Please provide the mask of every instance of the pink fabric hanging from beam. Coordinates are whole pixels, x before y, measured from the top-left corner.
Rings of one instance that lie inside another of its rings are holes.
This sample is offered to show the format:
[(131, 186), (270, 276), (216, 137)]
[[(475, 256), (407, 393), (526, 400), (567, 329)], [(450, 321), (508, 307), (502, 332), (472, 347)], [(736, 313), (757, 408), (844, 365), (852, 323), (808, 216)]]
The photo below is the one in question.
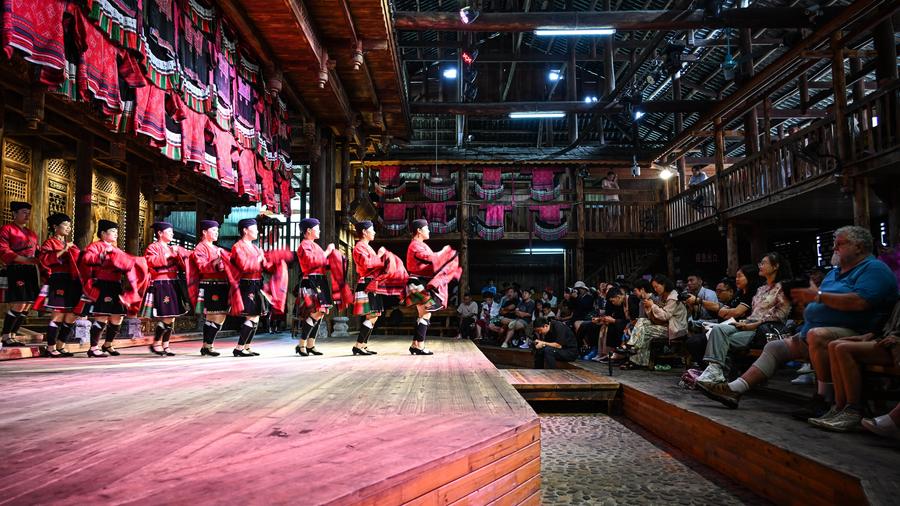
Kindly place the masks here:
[(384, 203), (384, 220), (387, 222), (399, 222), (406, 219), (406, 204), (400, 203)]

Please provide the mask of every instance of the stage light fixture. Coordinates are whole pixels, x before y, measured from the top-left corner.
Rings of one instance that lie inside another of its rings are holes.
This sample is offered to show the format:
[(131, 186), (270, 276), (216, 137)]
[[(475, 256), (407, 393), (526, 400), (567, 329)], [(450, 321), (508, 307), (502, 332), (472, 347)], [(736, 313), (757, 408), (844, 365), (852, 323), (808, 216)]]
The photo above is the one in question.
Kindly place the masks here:
[(458, 76), (458, 72), (456, 68), (454, 67), (444, 69), (442, 74), (445, 79), (451, 79), (449, 80), (456, 79)]
[(476, 20), (480, 14), (480, 11), (474, 9), (470, 6), (466, 6), (459, 10), (459, 14), (461, 21), (465, 24), (470, 24)]
[(537, 111), (533, 112), (513, 112), (509, 113), (509, 119), (535, 119), (558, 118), (564, 118), (566, 114), (560, 111)]
[(555, 82), (561, 79), (563, 79), (559, 70), (551, 70), (548, 74), (548, 78), (551, 82)]
[(463, 62), (467, 65), (472, 65), (478, 57), (478, 49), (471, 51), (463, 51), (460, 56)]
[(585, 103), (594, 103), (598, 102), (598, 97), (594, 96), (586, 96), (584, 100)]
[(633, 116), (635, 121), (637, 121), (641, 119), (645, 114), (643, 111), (638, 110), (634, 110)]
[(569, 28), (547, 27), (542, 27), (535, 30), (534, 33), (537, 36), (575, 36), (598, 35), (612, 35), (616, 33), (615, 29), (607, 27), (581, 28)]
[(667, 180), (671, 178), (674, 174), (674, 173), (669, 167), (665, 167), (660, 171), (659, 175), (660, 179), (665, 180)]
[(636, 178), (641, 176), (641, 169), (636, 159), (636, 155), (634, 155), (633, 158), (633, 164), (631, 168), (631, 172), (632, 176)]

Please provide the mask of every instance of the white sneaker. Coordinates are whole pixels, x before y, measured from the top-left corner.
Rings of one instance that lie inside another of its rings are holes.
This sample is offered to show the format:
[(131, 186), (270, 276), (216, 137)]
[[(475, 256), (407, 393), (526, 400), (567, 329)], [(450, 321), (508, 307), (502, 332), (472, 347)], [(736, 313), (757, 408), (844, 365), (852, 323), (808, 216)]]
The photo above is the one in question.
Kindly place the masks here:
[(501, 344), (501, 348), (507, 348), (509, 347), (508, 343), (505, 342)]
[(519, 345), (519, 348), (522, 349), (527, 349), (531, 346), (530, 345), (527, 341), (524, 341), (523, 343)]
[(875, 418), (874, 419), (864, 418), (861, 423), (864, 428), (870, 432), (883, 437), (887, 437), (896, 440), (900, 440), (900, 428), (897, 427), (889, 415), (883, 415)]
[(815, 373), (805, 373), (807, 374), (802, 374), (796, 378), (791, 381), (791, 384), (796, 385), (801, 385), (814, 384), (816, 380), (815, 379)]
[(720, 365), (715, 363), (710, 363), (697, 379), (698, 382), (702, 381), (712, 383), (718, 383), (725, 382), (725, 377)]
[(810, 363), (804, 363), (802, 367), (801, 368), (797, 370), (797, 373), (801, 375), (806, 374), (813, 372), (813, 369)]

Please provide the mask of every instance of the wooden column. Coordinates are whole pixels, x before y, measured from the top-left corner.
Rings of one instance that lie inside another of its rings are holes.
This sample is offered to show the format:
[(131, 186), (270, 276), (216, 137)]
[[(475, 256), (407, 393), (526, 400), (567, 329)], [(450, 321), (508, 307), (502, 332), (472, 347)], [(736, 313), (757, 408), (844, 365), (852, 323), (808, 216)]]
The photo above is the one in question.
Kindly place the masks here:
[(318, 159), (311, 158), (308, 166), (301, 166), (299, 175), (300, 179), (300, 184), (301, 206), (300, 213), (301, 219), (307, 217), (309, 210), (307, 207), (307, 200), (309, 189), (307, 183), (307, 178), (311, 172), (311, 168), (318, 163)]
[(869, 181), (866, 176), (853, 177), (853, 215), (854, 225), (869, 228), (871, 223), (870, 208)]
[(845, 161), (847, 141), (847, 127), (845, 117), (847, 107), (846, 78), (844, 67), (844, 51), (841, 32), (837, 32), (831, 36), (832, 64), (832, 82), (834, 90), (834, 102), (833, 109), (835, 120), (836, 153), (839, 159)]
[[(752, 34), (750, 29), (740, 29), (741, 54), (741, 70), (740, 81), (745, 82), (753, 76), (754, 72), (754, 64), (752, 56)], [(759, 152), (759, 120), (757, 111), (755, 105), (745, 116), (745, 138), (746, 152), (748, 156)]]
[(873, 37), (874, 45), (877, 55), (876, 79), (881, 83), (887, 80), (898, 79), (897, 58), (897, 53), (894, 34), (894, 25), (892, 19), (888, 18), (877, 26), (873, 31)]
[[(137, 167), (133, 163), (128, 165), (126, 175), (126, 219), (125, 242), (126, 252), (135, 255), (139, 255), (140, 241), (142, 232), (140, 221), (140, 175)], [(197, 220), (203, 219), (199, 207), (200, 202), (198, 200)], [(153, 221), (153, 216), (147, 216), (147, 220)]]
[[(682, 87), (680, 69), (678, 70), (673, 70), (672, 77), (672, 82), (673, 100), (682, 100)], [(678, 180), (675, 189), (676, 194), (680, 192), (684, 187), (685, 181), (686, 163), (683, 156), (678, 158), (677, 162)], [(674, 118), (675, 136), (681, 134), (684, 128), (683, 117), (683, 113), (676, 113)]]
[(667, 275), (672, 279), (676, 279), (676, 273), (675, 250), (674, 243), (670, 239), (665, 241), (664, 245), (666, 254)]
[(323, 231), (322, 237), (324, 243), (333, 243), (337, 244), (338, 237), (336, 225), (337, 208), (336, 201), (336, 173), (339, 161), (339, 152), (337, 146), (335, 137), (330, 132), (324, 137), (328, 140), (324, 158), (326, 159), (325, 187), (324, 198), (325, 203), (324, 214), (319, 218), (324, 226), (320, 227)]
[(94, 139), (93, 134), (85, 131), (77, 144), (75, 174), (75, 187), (74, 224), (74, 242), (82, 249), (92, 242), (93, 219), (92, 214), (93, 166), (93, 159)]
[[(714, 119), (714, 136), (715, 150), (714, 154), (715, 162), (715, 174), (719, 177), (724, 169), (725, 145), (725, 138), (721, 116)], [(717, 177), (715, 182), (716, 188), (716, 207), (720, 210), (724, 210), (725, 198), (725, 190), (722, 184), (721, 178)]]
[(737, 226), (733, 220), (728, 220), (726, 226), (726, 245), (727, 267), (727, 274), (730, 276), (734, 276), (739, 268), (738, 243), (737, 236)]
[(345, 230), (349, 228), (350, 220), (349, 210), (350, 204), (351, 173), (350, 160), (350, 136), (344, 138), (341, 144), (341, 222)]
[(459, 291), (459, 301), (469, 290), (470, 281), (469, 262), (468, 228), (469, 214), (469, 208), (468, 203), (469, 199), (468, 166), (463, 166), (459, 171), (459, 194), (460, 198), (457, 224), (458, 223), (460, 239), (459, 259), (460, 265), (463, 270), (460, 280)]
[[(310, 183), (310, 216), (318, 219), (321, 221), (327, 220), (327, 173), (330, 167), (328, 162), (330, 157), (326, 146), (320, 144), (320, 152), (318, 158), (313, 158), (310, 168), (311, 172)], [(320, 227), (324, 232), (326, 230), (324, 226)], [(322, 142), (324, 145), (324, 138)]]
[(810, 102), (808, 80), (808, 76), (806, 72), (803, 72), (800, 76), (799, 80), (800, 100), (800, 106), (801, 112), (805, 114), (808, 110), (809, 102)]
[(889, 207), (888, 212), (888, 235), (891, 246), (895, 248), (900, 246), (900, 187), (894, 185), (891, 190), (891, 197), (888, 203)]
[(750, 245), (751, 262), (759, 262), (767, 252), (767, 228), (761, 226), (757, 223), (753, 223), (750, 228), (751, 232)]
[[(567, 69), (567, 100), (572, 101), (578, 100), (577, 93), (577, 85), (576, 42), (577, 38), (572, 38), (569, 42), (569, 61)], [(568, 135), (569, 143), (575, 142), (579, 135), (578, 128), (578, 115), (575, 111), (568, 114)]]
[(32, 162), (31, 179), (28, 198), (28, 202), (32, 204), (32, 210), (30, 226), (35, 232), (40, 240), (46, 237), (48, 229), (46, 220), (49, 214), (48, 205), (45, 192), (48, 184), (47, 179), (47, 165), (41, 144), (37, 144), (32, 146)]
[[(585, 233), (584, 178), (578, 176), (573, 173), (573, 177), (575, 184), (576, 198), (575, 206), (573, 207), (576, 220), (576, 237), (575, 260), (575, 272), (576, 280), (584, 280), (585, 270), (585, 260), (584, 256), (585, 242)], [(571, 168), (569, 172), (574, 172)]]

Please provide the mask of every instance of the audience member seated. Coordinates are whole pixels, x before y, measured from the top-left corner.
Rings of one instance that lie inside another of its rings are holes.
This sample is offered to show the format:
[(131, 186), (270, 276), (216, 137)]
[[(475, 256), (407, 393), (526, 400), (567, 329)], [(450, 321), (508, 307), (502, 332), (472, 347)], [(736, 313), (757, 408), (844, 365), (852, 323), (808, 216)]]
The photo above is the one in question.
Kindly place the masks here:
[[(765, 279), (765, 283), (758, 288), (752, 298), (750, 315), (747, 319), (739, 320), (733, 323), (715, 325), (710, 331), (704, 360), (709, 364), (697, 380), (707, 382), (725, 382), (724, 368), (729, 350), (735, 347), (747, 348), (756, 340), (758, 345), (764, 343), (766, 333), (783, 330), (785, 322), (790, 314), (791, 306), (781, 282), (792, 278), (788, 261), (778, 252), (770, 252), (758, 263), (758, 274)], [(759, 334), (764, 338), (760, 344)]]
[(793, 415), (801, 419), (816, 418), (827, 412), (833, 399), (833, 392), (828, 354), (828, 343), (840, 338), (872, 332), (889, 312), (897, 298), (896, 279), (888, 267), (872, 255), (873, 239), (867, 228), (848, 226), (836, 230), (832, 263), (838, 267), (828, 273), (820, 287), (792, 289), (792, 299), (807, 304), (804, 313), (804, 323), (798, 334), (786, 339), (766, 343), (761, 355), (741, 377), (730, 383), (720, 382), (696, 382), (705, 395), (731, 408), (737, 408), (741, 395), (773, 376), (777, 367), (791, 360), (811, 360), (817, 375), (817, 392), (808, 406)]
[[(525, 331), (531, 321), (532, 316), (534, 312), (535, 304), (528, 289), (521, 290), (521, 299), (516, 306), (513, 311), (504, 313), (506, 314), (501, 320), (502, 325), (507, 329), (505, 337), (501, 347), (507, 348), (518, 330)], [(522, 342), (524, 348), (528, 347), (527, 343)]]
[(567, 288), (564, 293), (562, 302), (558, 305), (557, 319), (567, 324), (571, 323), (573, 317), (574, 299), (574, 293), (571, 289)]
[(484, 294), (480, 312), (476, 323), (475, 330), (476, 340), (482, 340), (485, 336), (487, 332), (494, 332), (499, 334), (502, 330), (499, 324), (499, 314), (500, 308), (499, 303), (494, 301), (494, 295), (488, 292)]
[(900, 441), (900, 403), (887, 414), (873, 418), (864, 418), (861, 423), (862, 427), (868, 431), (876, 435), (889, 438)]
[(622, 344), (622, 338), (626, 327), (629, 323), (626, 293), (621, 288), (613, 287), (606, 292), (606, 304), (603, 315), (592, 318), (592, 324), (600, 326), (600, 331), (591, 336), (595, 341), (589, 342), (592, 351), (584, 359), (591, 360), (599, 356), (601, 360), (609, 360), (610, 353)]
[(552, 288), (546, 287), (542, 293), (542, 297), (541, 301), (548, 307), (554, 310), (558, 307), (558, 299), (554, 294)]
[(650, 352), (650, 343), (655, 339), (667, 338), (670, 342), (685, 336), (687, 331), (687, 310), (685, 305), (678, 300), (678, 294), (674, 289), (674, 282), (665, 275), (658, 274), (651, 280), (651, 286), (660, 299), (658, 303), (653, 301), (648, 294), (644, 293), (642, 302), (647, 318), (639, 318), (638, 322), (633, 329), (629, 345), (633, 348), (628, 363), (622, 366), (625, 370), (649, 366)]
[(497, 288), (493, 279), (489, 279), (486, 285), (482, 287), (481, 291), (482, 297), (489, 292), (495, 299), (497, 295)]
[(862, 368), (866, 365), (877, 365), (889, 367), (900, 367), (900, 304), (896, 304), (890, 318), (880, 332), (838, 339), (829, 343), (828, 350), (834, 389), (834, 401), (830, 409), (822, 416), (808, 420), (812, 425), (829, 430), (843, 432), (859, 430), (863, 416), (862, 391)]
[[(811, 384), (815, 384), (815, 374), (810, 362), (803, 362), (801, 366), (797, 371), (798, 376), (791, 381), (791, 384), (798, 385)], [(807, 271), (808, 281), (811, 286), (820, 286), (828, 270), (821, 266), (817, 266)], [(792, 311), (793, 313), (802, 312), (805, 307), (800, 304), (794, 304)]]
[(572, 299), (572, 317), (570, 322), (574, 329), (576, 322), (586, 321), (590, 321), (590, 314), (593, 310), (594, 298), (591, 294), (589, 289), (583, 281), (577, 281), (574, 286), (575, 293)]
[(557, 361), (571, 362), (577, 358), (577, 343), (573, 332), (566, 324), (556, 321), (551, 321), (539, 316), (534, 323), (534, 332), (535, 336), (534, 347), (534, 367), (540, 369), (555, 369)]
[(478, 304), (472, 300), (471, 294), (464, 294), (463, 302), (457, 307), (457, 311), (459, 318), (459, 332), (456, 338), (465, 338), (470, 339), (474, 337), (475, 333), (474, 329), (476, 318), (478, 314)]
[(715, 314), (705, 306), (702, 302), (707, 302), (711, 304), (717, 304), (719, 301), (714, 291), (705, 287), (702, 275), (698, 273), (692, 273), (687, 277), (686, 292), (693, 296), (693, 299), (701, 302), (692, 304), (688, 303), (689, 306), (694, 306), (697, 310), (696, 319), (708, 321), (716, 319)]
[(555, 319), (555, 314), (549, 305), (541, 301), (537, 301), (535, 304), (535, 310), (534, 317), (542, 316), (548, 319)]
[[(715, 287), (717, 302), (700, 301), (693, 297), (688, 299), (687, 304), (700, 304), (717, 316), (717, 321), (721, 323), (732, 318), (738, 320), (749, 314), (751, 300), (759, 284), (758, 268), (754, 265), (747, 264), (739, 268), (735, 278), (723, 278)], [(702, 363), (708, 341), (707, 336), (709, 331), (705, 326), (700, 332), (694, 331), (688, 336), (686, 344), (691, 355), (693, 365)]]

